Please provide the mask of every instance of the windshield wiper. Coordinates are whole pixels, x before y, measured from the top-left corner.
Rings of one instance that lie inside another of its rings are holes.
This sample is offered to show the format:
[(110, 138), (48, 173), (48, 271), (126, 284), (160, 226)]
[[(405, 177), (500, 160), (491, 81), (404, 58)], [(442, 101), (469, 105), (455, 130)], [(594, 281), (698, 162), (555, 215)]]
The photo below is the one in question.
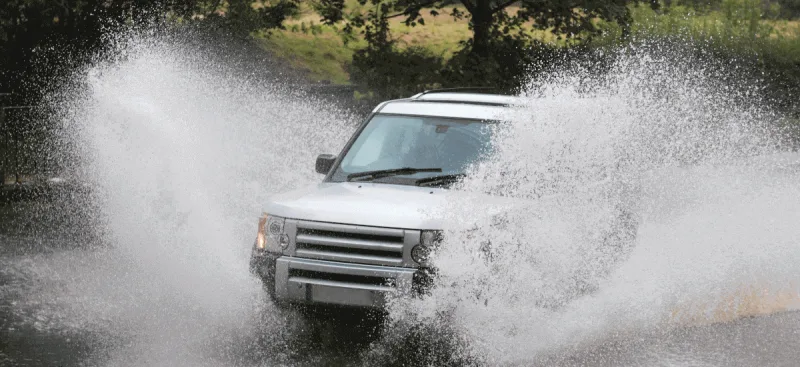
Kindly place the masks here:
[(458, 181), (467, 176), (465, 175), (467, 174), (462, 173), (458, 174), (452, 174), (436, 176), (428, 177), (419, 179), (414, 182), (418, 186), (446, 185), (449, 185)]
[(417, 173), (426, 172), (442, 172), (442, 168), (419, 168), (403, 167), (405, 168), (390, 169), (367, 171), (354, 173), (347, 175), (347, 180), (350, 181), (354, 179), (363, 178), (377, 179), (387, 177), (401, 175), (409, 175)]

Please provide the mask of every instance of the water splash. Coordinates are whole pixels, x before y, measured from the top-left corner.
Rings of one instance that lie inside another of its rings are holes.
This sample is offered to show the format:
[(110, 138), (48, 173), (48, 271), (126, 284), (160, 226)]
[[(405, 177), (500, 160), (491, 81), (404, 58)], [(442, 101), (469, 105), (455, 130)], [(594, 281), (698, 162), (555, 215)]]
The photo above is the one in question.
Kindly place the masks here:
[[(800, 156), (784, 147), (779, 114), (769, 109), (753, 87), (740, 82), (722, 66), (654, 45), (621, 51), (606, 73), (590, 73), (580, 68), (567, 68), (531, 82), (525, 105), (509, 113), (509, 122), (498, 127), (493, 158), (475, 167), (472, 176), (460, 187), (470, 195), (453, 195), (446, 209), (432, 214), (449, 218), (446, 239), (435, 259), (441, 278), (429, 297), (414, 301), (395, 300), (390, 325), (400, 332), (409, 325), (426, 324), (449, 330), (465, 340), (456, 344), (457, 353), (488, 363), (530, 363), (548, 355), (567, 355), (581, 346), (618, 335), (702, 322), (729, 320), (753, 312), (774, 312), (789, 308), (798, 293), (800, 274), (793, 266), (800, 258), (800, 231), (794, 223), (800, 222)], [(747, 289), (778, 296), (754, 302)]]
[[(606, 73), (569, 70), (532, 82), (527, 105), (513, 111), (498, 129), (495, 158), (475, 168), (474, 175), (438, 214), (448, 219), (447, 240), (437, 258), (441, 279), (429, 298), (394, 302), (384, 336), (363, 357), (363, 363), (486, 364), (547, 361), (548, 356), (566, 356), (588, 344), (644, 331), (793, 307), (784, 295), (797, 294), (800, 197), (796, 155), (786, 154), (772, 122), (781, 118), (752, 92), (697, 60), (675, 61), (650, 50), (622, 54)], [(64, 116), (67, 143), (75, 148), (75, 172), (96, 190), (92, 199), (101, 246), (4, 260), (1, 270), (27, 279), (27, 289), (15, 291), (15, 311), (40, 330), (87, 331), (101, 341), (93, 359), (98, 365), (241, 365), (296, 362), (291, 354), (309, 354), (310, 363), (325, 363), (317, 353), (291, 345), (291, 335), (312, 339), (304, 321), (271, 308), (257, 280), (247, 274), (247, 257), (261, 203), (271, 194), (318, 181), (310, 166), (316, 153), (337, 151), (352, 130), (347, 113), (225, 65), (230, 64), (174, 40), (121, 35), (115, 52), (78, 76), (76, 89), (64, 92), (54, 103)], [(749, 301), (765, 292), (776, 295), (776, 304)], [(625, 234), (634, 227), (636, 240)]]
[(273, 81), (237, 70), (231, 55), (213, 56), (178, 39), (134, 32), (119, 35), (111, 55), (76, 76), (75, 89), (64, 91), (54, 98), (55, 108), (63, 114), (67, 145), (74, 148), (73, 175), (93, 187), (96, 231), (101, 234), (101, 244), (87, 245), (85, 249), (13, 260), (10, 266), (35, 281), (15, 307), (43, 329), (87, 331), (100, 338), (106, 349), (95, 358), (101, 365), (213, 365), (233, 363), (242, 357), (234, 350), (237, 342), (254, 343), (268, 335), (273, 361), (281, 361), (281, 333), (303, 326), (301, 320), (287, 325), (286, 315), (271, 309), (258, 280), (249, 274), (247, 263), (257, 220), (268, 195), (316, 183), (320, 178), (312, 168), (317, 153), (338, 152), (354, 127), (352, 115)]

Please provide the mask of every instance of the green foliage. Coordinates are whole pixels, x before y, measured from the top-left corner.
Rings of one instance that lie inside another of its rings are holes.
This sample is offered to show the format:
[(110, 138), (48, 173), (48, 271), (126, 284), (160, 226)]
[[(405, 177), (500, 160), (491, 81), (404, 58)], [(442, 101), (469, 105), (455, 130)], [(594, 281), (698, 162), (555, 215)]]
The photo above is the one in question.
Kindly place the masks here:
[[(314, 6), (326, 24), (344, 23), (341, 36), (347, 41), (362, 37), (368, 46), (354, 54), (353, 66), (354, 82), (362, 81), (371, 88), (376, 88), (382, 97), (397, 96), (400, 91), (417, 90), (429, 85), (477, 85), (492, 85), (504, 90), (517, 89), (526, 68), (537, 61), (535, 55), (545, 54), (547, 50), (542, 43), (533, 41), (532, 30), (545, 30), (565, 39), (574, 40), (593, 37), (602, 31), (596, 25), (598, 19), (619, 24), (622, 30), (627, 30), (631, 19), (628, 5), (640, 0), (581, 0), (565, 2), (558, 0), (459, 0), (460, 6), (444, 8), (454, 2), (439, 0), (357, 0), (360, 7), (347, 10), (342, 0), (321, 0)], [(448, 12), (454, 19), (467, 19), (473, 36), (461, 44), (461, 49), (445, 64), (440, 56), (431, 55), (416, 49), (399, 49), (390, 32), (389, 19), (401, 16), (406, 27), (425, 26), (425, 18), (421, 14), (426, 9), (433, 17)], [(513, 5), (519, 6), (515, 12), (507, 10)], [(658, 3), (651, 0), (650, 6), (657, 9)]]
[[(577, 39), (598, 34), (600, 30), (595, 25), (596, 19), (619, 23), (625, 29), (630, 21), (629, 4), (641, 2), (638, 0), (580, 0), (572, 1), (550, 0), (459, 0), (461, 7), (449, 7), (449, 15), (457, 19), (468, 19), (473, 35), (470, 41), (470, 53), (477, 58), (491, 57), (491, 44), (496, 41), (498, 33), (508, 37), (512, 35), (524, 37), (530, 29), (546, 30), (564, 38)], [(346, 37), (354, 37), (354, 33), (359, 30), (368, 43), (377, 47), (391, 42), (388, 32), (388, 19), (402, 17), (407, 26), (425, 26), (425, 19), (422, 15), (422, 10), (427, 9), (431, 15), (438, 16), (452, 1), (434, 0), (357, 0), (361, 7), (347, 11), (342, 0), (319, 0), (316, 7), (324, 22), (330, 24), (345, 21), (343, 31)], [(659, 4), (656, 0), (650, 0), (650, 7), (657, 8)], [(516, 12), (507, 10), (512, 4), (519, 7)]]
[(175, 23), (202, 24), (244, 35), (255, 29), (280, 28), (285, 18), (296, 12), (299, 0), (281, 0), (255, 8), (251, 0), (164, 0), (156, 2), (149, 0), (93, 0), (71, 1), (3, 0), (0, 4), (0, 91), (14, 93), (26, 103), (35, 103), (41, 93), (64, 81), (65, 76), (76, 67), (86, 63), (110, 41), (108, 35), (134, 24)]
[[(765, 13), (772, 16), (777, 16), (784, 19), (791, 19), (800, 17), (800, 0), (761, 0), (763, 1), (752, 2), (753, 7), (751, 9), (760, 9)], [(731, 5), (730, 3), (722, 0), (672, 0), (664, 2), (668, 8), (673, 5), (688, 7), (697, 10), (701, 12), (718, 11), (727, 5)]]
[[(635, 20), (631, 29), (632, 39), (677, 39), (681, 42), (709, 52), (709, 56), (733, 66), (742, 77), (763, 85), (762, 93), (769, 102), (795, 118), (800, 118), (800, 70), (800, 28), (780, 31), (781, 27), (790, 27), (786, 21), (776, 19), (780, 10), (774, 7), (765, 8), (760, 0), (719, 0), (713, 7), (700, 10), (691, 7), (676, 5), (665, 7), (661, 13), (644, 8), (634, 8), (632, 13)], [(603, 24), (606, 34), (590, 43), (592, 47), (616, 46), (619, 42), (620, 30), (615, 24)]]
[[(329, 27), (316, 24), (311, 27), (306, 23), (287, 25), (288, 31), (274, 32), (258, 32), (254, 34), (256, 40), (274, 56), (287, 62), (296, 70), (305, 72), (308, 79), (314, 81), (325, 81), (337, 84), (348, 84), (351, 78), (347, 71), (347, 66), (352, 62), (354, 49), (364, 45), (360, 43), (355, 43), (345, 46), (339, 36)], [(316, 33), (311, 32), (311, 28), (316, 28)], [(301, 31), (301, 24), (304, 27), (305, 31)]]
[(421, 47), (412, 47), (400, 50), (392, 48), (376, 48), (368, 47), (356, 52), (353, 56), (353, 61), (351, 71), (351, 81), (366, 87), (375, 95), (385, 98), (397, 98), (404, 97), (422, 90), (438, 87), (442, 85), (441, 71), (443, 64), (442, 57), (431, 54)]
[(487, 57), (475, 58), (471, 51), (469, 42), (451, 58), (445, 60), (442, 56), (433, 54), (423, 47), (395, 48), (380, 49), (367, 47), (354, 53), (351, 75), (352, 82), (366, 87), (376, 97), (381, 99), (405, 97), (429, 89), (455, 87), (489, 87), (500, 93), (513, 93), (519, 91), (529, 73), (538, 71), (553, 63), (556, 59), (566, 54), (567, 50), (536, 41), (514, 37), (499, 37), (490, 44), (491, 54)]
[[(159, 32), (174, 27), (210, 28), (248, 37), (250, 30), (279, 27), (285, 18), (296, 10), (298, 0), (278, 0), (267, 6), (254, 7), (250, 0), (163, 0), (155, 2), (150, 0), (82, 0), (78, 1), (2, 0), (0, 4), (0, 92), (13, 92), (13, 99), (4, 102), (11, 105), (39, 105), (46, 94), (72, 82), (73, 72), (90, 63), (114, 41), (115, 34), (142, 25), (149, 31)], [(0, 169), (13, 169), (20, 173), (50, 169), (39, 163), (56, 162), (49, 156), (54, 153), (48, 145), (59, 133), (58, 124), (52, 122), (53, 111), (35, 108), (14, 110), (0, 126), (0, 146), (12, 147), (20, 161), (10, 166), (9, 161), (0, 160)], [(147, 29), (148, 24), (156, 27)]]
[[(258, 7), (253, 7), (253, 0), (229, 0), (225, 1), (227, 6), (221, 8), (222, 0), (215, 0), (215, 4), (211, 7), (215, 10), (206, 13), (206, 20), (212, 21), (217, 25), (225, 27), (227, 31), (240, 32), (247, 35), (251, 30), (264, 29), (282, 28), (284, 22), (287, 18), (297, 14), (299, 4), (299, 0), (280, 0), (273, 3), (263, 3)], [(193, 0), (200, 4), (206, 3), (201, 0)], [(223, 11), (216, 11), (218, 7)]]
[(796, 19), (800, 18), (800, 0), (778, 0), (773, 3), (779, 6), (779, 14), (782, 18), (789, 19)]

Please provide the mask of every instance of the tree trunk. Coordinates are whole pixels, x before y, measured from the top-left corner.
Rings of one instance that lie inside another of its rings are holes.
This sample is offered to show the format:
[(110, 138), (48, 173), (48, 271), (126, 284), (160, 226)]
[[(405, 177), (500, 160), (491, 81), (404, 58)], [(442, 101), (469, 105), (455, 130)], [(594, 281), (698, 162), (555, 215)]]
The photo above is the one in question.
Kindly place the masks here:
[(471, 54), (475, 57), (480, 58), (485, 58), (490, 56), (490, 47), (489, 47), (491, 35), (490, 34), (493, 19), (490, 0), (476, 0), (476, 6), (470, 9), (473, 31), (473, 38)]

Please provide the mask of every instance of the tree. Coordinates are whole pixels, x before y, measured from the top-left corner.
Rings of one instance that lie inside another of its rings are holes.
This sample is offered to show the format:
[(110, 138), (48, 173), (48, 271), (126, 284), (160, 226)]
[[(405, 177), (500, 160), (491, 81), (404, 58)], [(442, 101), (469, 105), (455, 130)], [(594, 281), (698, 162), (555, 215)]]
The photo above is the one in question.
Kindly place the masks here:
[[(211, 35), (221, 30), (228, 34), (248, 36), (251, 30), (280, 27), (284, 19), (296, 10), (299, 0), (277, 0), (254, 7), (251, 0), (0, 0), (0, 93), (13, 92), (11, 99), (3, 102), (9, 105), (23, 105), (36, 106), (48, 92), (58, 90), (64, 85), (72, 82), (73, 71), (91, 62), (113, 42), (116, 33), (141, 25), (148, 31), (161, 31), (182, 27), (191, 31), (205, 32), (206, 27), (212, 28)], [(57, 134), (58, 128), (48, 112), (39, 108), (21, 108), (7, 111), (5, 123), (0, 123), (0, 150), (9, 145), (25, 147), (24, 151), (29, 154), (37, 150), (43, 154), (52, 154), (51, 149), (36, 149), (37, 145), (47, 141), (48, 134)], [(1, 159), (0, 170), (11, 169), (9, 160)], [(14, 170), (30, 170), (32, 166), (22, 167), (14, 159)], [(10, 153), (0, 151), (4, 158)], [(40, 161), (49, 161), (38, 157)]]
[[(658, 0), (357, 0), (364, 9), (346, 9), (343, 0), (317, 0), (314, 6), (326, 24), (344, 23), (343, 32), (346, 39), (356, 37), (358, 32), (368, 43), (367, 48), (356, 53), (354, 57), (354, 66), (358, 69), (369, 69), (369, 75), (382, 74), (376, 71), (388, 59), (408, 56), (409, 51), (394, 49), (388, 20), (400, 17), (407, 26), (425, 26), (424, 10), (434, 17), (446, 12), (456, 19), (468, 19), (472, 37), (462, 43), (462, 49), (437, 72), (441, 77), (439, 84), (476, 84), (499, 85), (505, 88), (519, 84), (521, 76), (530, 65), (553, 55), (553, 48), (536, 41), (532, 36), (532, 30), (548, 30), (561, 39), (565, 38), (573, 41), (589, 38), (601, 32), (596, 25), (597, 20), (619, 23), (625, 32), (631, 20), (629, 5), (646, 1), (654, 8), (658, 7)], [(415, 60), (420, 60), (418, 53), (411, 52)], [(391, 68), (402, 67), (402, 61)], [(413, 69), (409, 69), (409, 73), (419, 73)], [(365, 82), (374, 84), (374, 80), (369, 79)], [(462, 5), (453, 7), (447, 5)]]
[(245, 34), (252, 30), (281, 27), (283, 20), (297, 10), (298, 0), (276, 0), (254, 8), (252, 0), (164, 0), (155, 2), (151, 0), (3, 0), (0, 4), (0, 92), (13, 92), (19, 99), (13, 103), (34, 104), (43, 90), (49, 89), (73, 69), (91, 60), (108, 43), (108, 35), (132, 24), (172, 23), (176, 20), (181, 20), (183, 24), (203, 24)]
[(457, 19), (467, 19), (474, 36), (468, 41), (472, 54), (478, 57), (488, 57), (491, 50), (491, 45), (498, 35), (512, 35), (525, 36), (524, 25), (530, 25), (533, 29), (548, 30), (560, 37), (578, 38), (596, 35), (599, 31), (593, 21), (600, 20), (615, 22), (626, 28), (631, 20), (628, 5), (646, 1), (654, 8), (658, 8), (658, 0), (357, 0), (362, 6), (371, 5), (365, 13), (360, 11), (345, 12), (343, 0), (319, 0), (317, 7), (325, 22), (330, 24), (344, 20), (348, 21), (347, 30), (370, 23), (372, 28), (379, 28), (383, 20), (398, 17), (404, 17), (404, 23), (409, 26), (424, 25), (423, 10), (428, 8), (431, 15), (437, 16), (445, 6), (456, 2), (464, 8), (453, 7), (449, 14)]

